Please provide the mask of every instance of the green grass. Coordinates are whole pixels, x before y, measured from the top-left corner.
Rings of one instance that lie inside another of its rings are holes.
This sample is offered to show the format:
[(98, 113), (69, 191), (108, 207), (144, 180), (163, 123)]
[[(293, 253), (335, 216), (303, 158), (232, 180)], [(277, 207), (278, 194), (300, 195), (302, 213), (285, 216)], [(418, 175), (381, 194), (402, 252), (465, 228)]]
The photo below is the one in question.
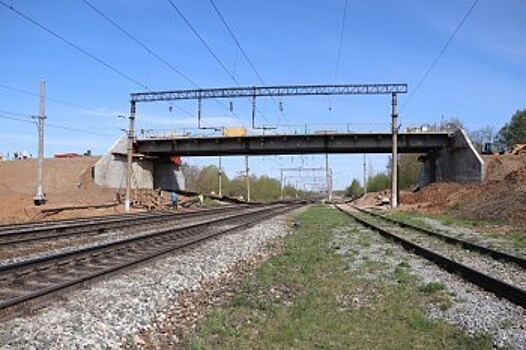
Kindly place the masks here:
[[(461, 331), (440, 321), (431, 321), (425, 318), (424, 306), (446, 292), (436, 285), (419, 288), (418, 280), (408, 272), (408, 263), (401, 262), (396, 268), (394, 279), (399, 283), (386, 283), (359, 278), (360, 272), (347, 270), (347, 260), (353, 258), (337, 255), (331, 243), (334, 236), (333, 229), (351, 224), (351, 219), (343, 213), (318, 205), (301, 214), (298, 219), (302, 221), (301, 227), (285, 239), (285, 252), (273, 257), (252, 275), (244, 279), (237, 294), (228, 307), (216, 307), (201, 323), (196, 333), (187, 340), (186, 347), (193, 349), (415, 349), (491, 349), (491, 341), (486, 337), (471, 338)], [(384, 263), (366, 261), (363, 267), (364, 272), (385, 268)]]

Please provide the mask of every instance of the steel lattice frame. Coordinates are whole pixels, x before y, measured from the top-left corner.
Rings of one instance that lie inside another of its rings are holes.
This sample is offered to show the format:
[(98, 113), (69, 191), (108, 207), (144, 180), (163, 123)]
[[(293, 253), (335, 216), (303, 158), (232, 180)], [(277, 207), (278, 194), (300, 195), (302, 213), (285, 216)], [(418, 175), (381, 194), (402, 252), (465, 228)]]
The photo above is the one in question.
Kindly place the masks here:
[(151, 92), (131, 93), (131, 102), (146, 102), (167, 101), (201, 99), (224, 98), (259, 97), (282, 96), (296, 96), (319, 95), (369, 95), (388, 94), (407, 93), (407, 84), (343, 84), (339, 85), (300, 85), (278, 86), (246, 87), (221, 88), (182, 90)]

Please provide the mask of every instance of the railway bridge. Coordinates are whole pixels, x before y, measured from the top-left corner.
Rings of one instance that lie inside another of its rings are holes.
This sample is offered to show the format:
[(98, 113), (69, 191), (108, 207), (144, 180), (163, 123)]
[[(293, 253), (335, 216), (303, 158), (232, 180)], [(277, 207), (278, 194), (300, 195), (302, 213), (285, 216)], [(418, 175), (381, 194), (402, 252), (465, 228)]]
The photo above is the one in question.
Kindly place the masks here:
[[(394, 208), (397, 203), (397, 152), (423, 154), (422, 184), (438, 181), (471, 182), (480, 182), (484, 177), (483, 160), (475, 150), (466, 134), (463, 130), (452, 130), (444, 132), (416, 132), (398, 133), (398, 94), (407, 93), (407, 84), (341, 84), (339, 85), (299, 85), (220, 88), (132, 93), (130, 104), (130, 123), (128, 131), (128, 138), (118, 141), (107, 156), (101, 159), (95, 170), (95, 179), (98, 184), (115, 186), (116, 179), (126, 177), (126, 210), (130, 208), (130, 192), (132, 185), (132, 173), (135, 173), (136, 186), (146, 182), (151, 187), (166, 189), (178, 189), (184, 181), (181, 172), (169, 160), (171, 156), (198, 157), (202, 156), (314, 154), (379, 153), (391, 153), (393, 165), (392, 184), (393, 191), (391, 201)], [(202, 112), (202, 100), (207, 99), (217, 99), (248, 98), (252, 99), (252, 129), (265, 131), (274, 127), (257, 125), (256, 121), (257, 107), (256, 102), (258, 98), (279, 96), (342, 95), (391, 95), (391, 133), (326, 132), (309, 134), (249, 135), (231, 137), (225, 136), (191, 136), (181, 135), (147, 138), (135, 138), (136, 104), (164, 101), (197, 100), (197, 125), (199, 129), (210, 129), (201, 126)]]

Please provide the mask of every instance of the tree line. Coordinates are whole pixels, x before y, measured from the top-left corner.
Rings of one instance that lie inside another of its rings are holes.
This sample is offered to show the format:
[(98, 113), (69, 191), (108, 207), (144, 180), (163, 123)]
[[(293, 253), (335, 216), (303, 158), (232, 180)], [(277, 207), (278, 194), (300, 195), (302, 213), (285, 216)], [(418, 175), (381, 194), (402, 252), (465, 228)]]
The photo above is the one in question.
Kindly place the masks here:
[[(217, 166), (213, 165), (201, 167), (184, 163), (181, 167), (185, 180), (186, 189), (189, 191), (207, 194), (219, 194), (219, 174), (220, 170)], [(281, 199), (281, 186), (280, 181), (265, 175), (260, 176), (254, 175), (249, 176), (251, 195), (251, 201), (259, 201), (263, 202)], [(246, 199), (247, 192), (246, 177), (242, 175), (230, 178), (223, 172), (221, 176), (222, 195), (233, 197)], [(313, 196), (314, 193), (297, 189), (289, 185), (285, 185), (283, 189), (284, 194), (284, 198), (296, 198)]]

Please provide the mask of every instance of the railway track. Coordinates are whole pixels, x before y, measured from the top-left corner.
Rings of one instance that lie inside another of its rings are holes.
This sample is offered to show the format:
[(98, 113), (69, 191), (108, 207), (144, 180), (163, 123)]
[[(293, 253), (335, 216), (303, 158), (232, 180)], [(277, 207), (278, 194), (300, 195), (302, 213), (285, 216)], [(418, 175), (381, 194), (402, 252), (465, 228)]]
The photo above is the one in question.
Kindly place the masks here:
[(40, 306), (45, 301), (59, 294), (115, 273), (160, 256), (185, 249), (222, 234), (250, 226), (263, 220), (298, 207), (303, 204), (272, 204), (240, 209), (233, 213), (229, 212), (221, 217), (177, 228), (161, 229), (156, 232), (144, 235), (39, 258), (6, 265), (0, 265), (0, 315), (5, 316), (27, 311)]
[(526, 308), (526, 277), (524, 259), (502, 252), (480, 246), (455, 238), (385, 217), (381, 215), (367, 211), (337, 205), (338, 209), (354, 218), (357, 222), (389, 239), (398, 243), (406, 249), (431, 261), (448, 271), (456, 274), (468, 281), (496, 295), (507, 299), (515, 304)]
[(121, 229), (138, 225), (153, 224), (187, 218), (197, 217), (211, 213), (222, 212), (230, 210), (238, 210), (241, 206), (228, 206), (181, 213), (165, 212), (145, 213), (129, 214), (106, 217), (95, 217), (61, 221), (10, 226), (0, 230), (0, 246), (12, 245), (59, 238), (83, 234), (99, 234), (112, 229)]

